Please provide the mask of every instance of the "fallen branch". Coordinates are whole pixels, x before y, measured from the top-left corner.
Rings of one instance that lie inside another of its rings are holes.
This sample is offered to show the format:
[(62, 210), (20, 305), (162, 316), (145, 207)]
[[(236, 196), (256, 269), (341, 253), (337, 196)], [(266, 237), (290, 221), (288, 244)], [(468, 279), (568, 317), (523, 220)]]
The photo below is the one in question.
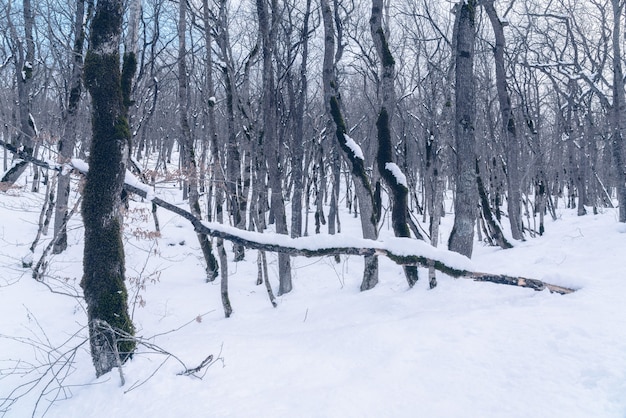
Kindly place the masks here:
[(201, 364), (194, 368), (187, 369), (181, 372), (177, 373), (177, 375), (186, 375), (184, 376), (192, 375), (200, 371), (205, 367), (211, 363), (213, 362), (213, 355), (211, 354), (201, 362)]
[[(213, 222), (204, 222), (185, 210), (153, 195), (150, 186), (143, 183), (128, 171), (124, 186), (126, 191), (136, 194), (167, 210), (177, 214), (191, 222), (196, 232), (224, 239), (251, 249), (284, 253), (294, 256), (314, 257), (340, 255), (356, 255), (361, 256), (384, 255), (400, 265), (409, 265), (432, 266), (437, 270), (452, 277), (529, 288), (539, 291), (547, 289), (554, 293), (565, 294), (573, 293), (575, 289), (555, 285), (534, 279), (471, 271), (471, 263), (469, 259), (457, 253), (433, 247), (423, 241), (407, 238), (392, 238), (382, 241), (336, 235), (320, 238), (321, 236), (291, 238), (285, 235), (275, 234), (265, 234), (244, 230)], [(15, 149), (16, 148), (0, 140), (0, 144), (21, 158), (33, 164), (60, 172), (64, 166), (39, 160)], [(89, 170), (87, 164), (81, 160), (73, 160), (64, 167), (72, 169), (84, 174)], [(328, 240), (322, 243), (323, 238)]]

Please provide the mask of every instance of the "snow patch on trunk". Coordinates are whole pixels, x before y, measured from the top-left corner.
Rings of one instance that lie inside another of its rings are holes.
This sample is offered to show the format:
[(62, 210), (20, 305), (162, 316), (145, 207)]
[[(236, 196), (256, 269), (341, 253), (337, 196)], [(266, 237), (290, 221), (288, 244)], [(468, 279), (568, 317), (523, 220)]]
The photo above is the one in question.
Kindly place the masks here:
[(364, 160), (364, 156), (363, 152), (361, 148), (356, 142), (356, 141), (346, 134), (344, 134), (344, 137), (346, 141), (346, 144), (350, 149), (355, 157), (359, 159)]
[(386, 170), (390, 171), (396, 179), (397, 183), (404, 186), (404, 187), (408, 188), (408, 185), (406, 177), (398, 165), (392, 162), (387, 162), (385, 165)]

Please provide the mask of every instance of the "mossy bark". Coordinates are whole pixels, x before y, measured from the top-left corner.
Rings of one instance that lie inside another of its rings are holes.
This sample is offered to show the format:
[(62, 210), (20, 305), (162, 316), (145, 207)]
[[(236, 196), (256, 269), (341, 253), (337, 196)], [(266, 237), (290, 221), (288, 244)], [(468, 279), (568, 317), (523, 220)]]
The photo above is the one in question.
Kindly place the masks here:
[[(135, 348), (135, 342), (126, 338), (120, 338), (120, 335), (133, 335), (134, 329), (127, 307), (127, 293), (125, 285), (125, 267), (122, 231), (121, 196), (125, 177), (127, 148), (130, 132), (123, 102), (120, 67), (119, 46), (122, 24), (123, 2), (119, 0), (99, 0), (92, 24), (90, 46), (84, 65), (85, 82), (92, 99), (92, 128), (93, 136), (83, 197), (82, 213), (85, 225), (84, 272), (81, 284), (87, 305), (91, 352), (97, 376), (103, 375), (128, 358)], [(102, 321), (109, 325), (111, 329), (98, 326)]]

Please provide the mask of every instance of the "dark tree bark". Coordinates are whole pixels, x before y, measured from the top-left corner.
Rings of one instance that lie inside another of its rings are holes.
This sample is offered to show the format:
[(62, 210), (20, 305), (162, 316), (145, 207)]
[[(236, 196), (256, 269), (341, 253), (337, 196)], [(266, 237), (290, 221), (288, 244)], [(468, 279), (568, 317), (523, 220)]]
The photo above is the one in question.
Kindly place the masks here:
[[(377, 227), (380, 216), (380, 206), (376, 204), (370, 180), (365, 168), (365, 162), (362, 155), (358, 155), (349, 144), (350, 139), (347, 135), (347, 131), (340, 107), (338, 86), (335, 74), (335, 35), (332, 10), (327, 0), (321, 0), (321, 10), (323, 19), (325, 40), (324, 45), (323, 80), (323, 86), (325, 110), (335, 124), (335, 135), (343, 156), (350, 168), (355, 185), (355, 190), (361, 210), (361, 225), (364, 239), (377, 239), (378, 235)], [(364, 271), (361, 286), (362, 291), (372, 289), (378, 282), (378, 258), (374, 255), (364, 255)]]
[(449, 239), (448, 246), (450, 250), (471, 257), (473, 249), (474, 225), (476, 217), (477, 199), (475, 164), (475, 93), (475, 78), (473, 72), (475, 34), (476, 0), (467, 0), (457, 4), (455, 51), (455, 85), (456, 89), (455, 112), (455, 133), (456, 155), (455, 192), (454, 208), (455, 212), (454, 225)]
[[(93, 135), (89, 163), (90, 167), (84, 189), (82, 212), (85, 226), (84, 271), (82, 282), (87, 309), (92, 359), (98, 376), (106, 373), (129, 357), (135, 348), (135, 342), (117, 339), (116, 330), (132, 335), (135, 331), (127, 310), (127, 293), (125, 285), (125, 270), (122, 231), (121, 195), (126, 171), (126, 159), (130, 134), (123, 101), (119, 51), (122, 24), (123, 4), (122, 0), (99, 0), (91, 28), (90, 45), (85, 62), (85, 82), (92, 99), (92, 123)], [(105, 322), (109, 327), (102, 327)]]
[[(395, 61), (388, 45), (388, 40), (382, 25), (382, 16), (383, 0), (372, 0), (372, 6), (370, 24), (371, 35), (379, 58), (381, 67), (380, 74), (381, 85), (380, 92), (382, 96), (381, 105), (376, 125), (378, 134), (378, 144), (377, 161), (378, 171), (390, 190), (392, 201), (392, 226), (396, 237), (410, 237), (410, 230), (407, 222), (408, 208), (408, 187), (405, 176), (401, 171), (399, 167), (393, 160), (393, 146), (391, 138), (391, 117), (396, 107), (396, 98), (394, 85)], [(404, 271), (410, 288), (418, 281), (417, 266), (404, 266)]]
[(509, 249), (513, 247), (505, 238), (500, 227), (494, 218), (490, 207), (490, 203), (480, 174), (479, 163), (477, 159), (476, 164), (476, 176), (477, 186), (482, 214), (484, 220), (487, 228), (486, 234), (488, 234), (488, 239), (495, 241), (495, 243), (503, 249)]

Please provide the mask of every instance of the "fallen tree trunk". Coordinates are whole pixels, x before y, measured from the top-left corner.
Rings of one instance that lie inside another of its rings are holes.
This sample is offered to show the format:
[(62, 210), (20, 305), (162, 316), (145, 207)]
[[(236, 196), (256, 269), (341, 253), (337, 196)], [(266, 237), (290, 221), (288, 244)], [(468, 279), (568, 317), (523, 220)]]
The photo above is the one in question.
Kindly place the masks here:
[[(577, 290), (548, 283), (535, 279), (471, 271), (471, 260), (461, 255), (447, 250), (435, 248), (423, 241), (407, 238), (392, 238), (382, 241), (336, 235), (330, 236), (315, 236), (292, 238), (286, 235), (261, 233), (243, 230), (214, 222), (205, 222), (183, 209), (153, 195), (150, 186), (143, 183), (128, 171), (124, 186), (126, 191), (136, 194), (167, 210), (177, 214), (191, 222), (196, 232), (227, 240), (251, 249), (276, 252), (297, 256), (314, 257), (340, 255), (357, 255), (361, 256), (384, 255), (400, 265), (418, 265), (426, 267), (433, 265), (436, 270), (455, 278), (471, 279), (475, 281), (509, 285), (533, 289), (537, 291), (548, 289), (551, 293), (568, 294)], [(72, 169), (84, 174), (89, 170), (87, 164), (81, 160), (72, 160), (70, 164), (61, 165), (40, 160), (21, 152), (11, 145), (0, 140), (1, 145), (25, 161), (52, 170), (60, 172), (65, 169)]]

